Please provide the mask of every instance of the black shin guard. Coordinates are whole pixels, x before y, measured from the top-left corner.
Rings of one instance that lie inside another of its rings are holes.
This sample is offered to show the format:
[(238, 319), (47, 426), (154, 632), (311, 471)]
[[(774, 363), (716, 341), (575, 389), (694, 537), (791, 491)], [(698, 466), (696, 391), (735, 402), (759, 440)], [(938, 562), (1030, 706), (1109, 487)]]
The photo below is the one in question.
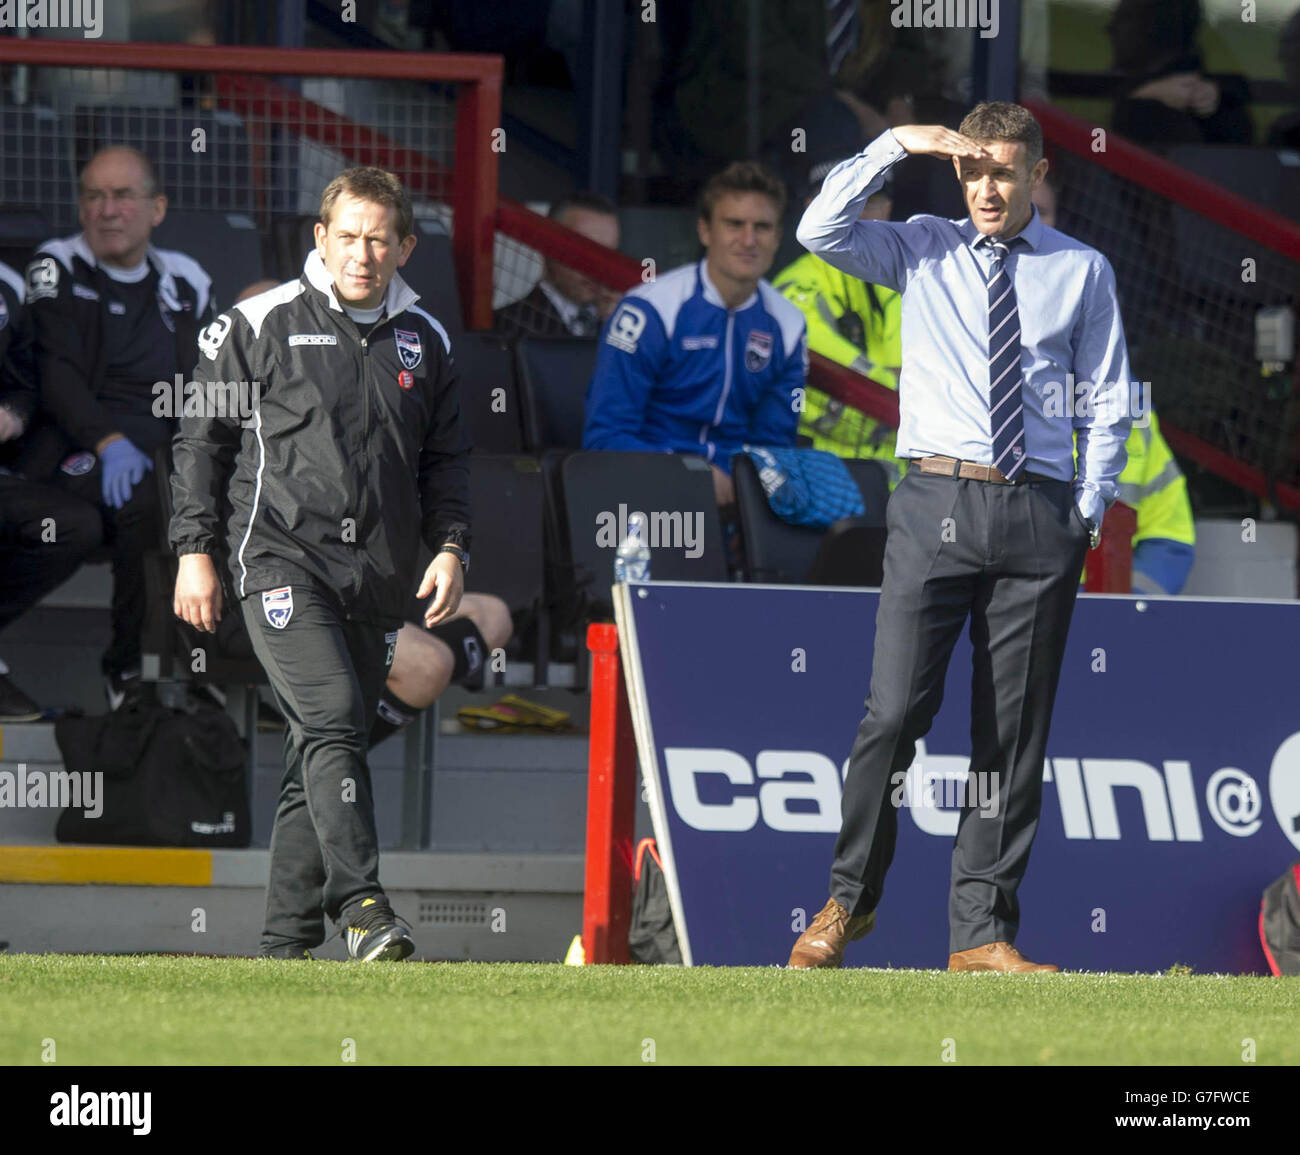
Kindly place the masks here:
[(387, 738), (405, 728), (418, 716), (419, 711), (395, 696), (385, 687), (379, 700), (368, 739), (368, 748), (372, 748)]
[(473, 621), (467, 617), (463, 617), (433, 627), (428, 631), (449, 646), (453, 654), (454, 666), (451, 681), (473, 691), (481, 688), (485, 683), (488, 655), (484, 639)]

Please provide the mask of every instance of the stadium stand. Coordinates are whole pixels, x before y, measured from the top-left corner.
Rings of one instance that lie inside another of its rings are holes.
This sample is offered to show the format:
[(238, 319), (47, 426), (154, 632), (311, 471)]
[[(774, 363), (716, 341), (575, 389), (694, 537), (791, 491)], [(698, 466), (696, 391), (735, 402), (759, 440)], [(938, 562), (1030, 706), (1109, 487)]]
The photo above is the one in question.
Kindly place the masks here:
[[(311, 244), (312, 206), (327, 178), (349, 163), (380, 163), (396, 172), (416, 196), (420, 241), (404, 274), (449, 333), (465, 384), (466, 409), (478, 449), (472, 476), (475, 506), (483, 511), (476, 529), (474, 585), (505, 598), (520, 625), (531, 611), (536, 625), (512, 651), (506, 684), (583, 684), (558, 662), (583, 664), (582, 624), (607, 612), (614, 552), (589, 532), (599, 514), (641, 508), (703, 517), (701, 556), (670, 546), (653, 549), (654, 578), (724, 582), (728, 570), (708, 473), (672, 455), (572, 454), (580, 446), (583, 403), (596, 349), (590, 342), (519, 342), (513, 350), (482, 334), (501, 295), (534, 282), (543, 256), (564, 262), (619, 292), (643, 279), (641, 263), (598, 247), (496, 193), (495, 157), (460, 142), (483, 139), (497, 122), (492, 83), (474, 80), (467, 58), (443, 58), (444, 83), (431, 86), (418, 53), (384, 61), (238, 49), (182, 49), (164, 56), (129, 45), (114, 58), (115, 68), (191, 72), (218, 107), (191, 113), (176, 92), (170, 105), (1, 105), (0, 248), (17, 248), (76, 229), (75, 160), (109, 139), (125, 139), (155, 153), (172, 206), (157, 243), (191, 251), (215, 273), (220, 304), (257, 276), (295, 277)], [(1116, 141), (1114, 157), (1093, 154), (1087, 132), (1047, 110), (1041, 114), (1055, 169), (1063, 175), (1062, 227), (1106, 252), (1117, 271), (1138, 373), (1152, 379), (1170, 442), (1188, 461), (1226, 477), (1263, 502), (1298, 508), (1297, 407), (1254, 360), (1254, 313), (1258, 305), (1296, 305), (1296, 233), (1269, 232), (1273, 220), (1252, 207), (1227, 213), (1185, 174), (1188, 168), (1286, 212), (1296, 170), (1272, 168), (1263, 151), (1236, 150), (1242, 173), (1225, 172), (1217, 153), (1202, 164), (1202, 150), (1179, 151), (1176, 171)], [(529, 767), (499, 739), (425, 733), (380, 753), (375, 765), (384, 844), (433, 847), (444, 855), (396, 861), (395, 883), (430, 925), (453, 928), (480, 958), (516, 946), (481, 929), (479, 906), (541, 871), (539, 910), (556, 911), (580, 888), (580, 844), (561, 830), (583, 804), (586, 738), (528, 747)], [(869, 514), (845, 533), (821, 535), (756, 520), (766, 501), (741, 498), (748, 578), (769, 581), (833, 580), (841, 563), (818, 554), (840, 547), (855, 551), (859, 570), (878, 536), (876, 480), (859, 477)], [(658, 207), (630, 209), (623, 220), (634, 252), (662, 250), (661, 267), (672, 267), (693, 244), (691, 209)], [(814, 358), (813, 380), (829, 394), (896, 423), (896, 397)], [(26, 59), (34, 72), (91, 68), (83, 44), (6, 41), (0, 59)], [(255, 840), (264, 842), (275, 786), (276, 737), (257, 751)], [(169, 619), (168, 575), (153, 575), (161, 606), (157, 669), (188, 654)], [(266, 862), (217, 858), (209, 873), (258, 895)], [(565, 854), (570, 860), (482, 871), (467, 859), (505, 848), (521, 854)], [(23, 745), (6, 738), (4, 759), (51, 760), (50, 744), (32, 726)], [(1244, 287), (1234, 254), (1246, 238), (1260, 262), (1257, 281)], [(433, 775), (421, 785), (395, 771), (401, 757)], [(556, 601), (584, 590), (600, 604), (582, 603), (556, 616)], [(207, 157), (188, 150), (195, 124), (207, 130)], [(1182, 243), (1198, 246), (1194, 268), (1178, 262)], [(425, 790), (423, 807), (407, 808), (412, 789)], [(504, 415), (490, 405), (496, 388), (504, 389)], [(499, 802), (504, 787), (514, 802), (506, 816)], [(430, 816), (427, 801), (436, 781), (439, 803)]]

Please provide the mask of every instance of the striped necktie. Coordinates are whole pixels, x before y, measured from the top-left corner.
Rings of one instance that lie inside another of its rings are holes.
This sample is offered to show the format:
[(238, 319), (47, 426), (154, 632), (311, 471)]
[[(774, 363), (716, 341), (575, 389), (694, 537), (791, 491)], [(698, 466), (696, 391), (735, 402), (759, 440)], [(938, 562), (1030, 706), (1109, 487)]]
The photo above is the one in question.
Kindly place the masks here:
[(858, 27), (857, 0), (827, 0), (827, 51), (830, 77), (834, 77), (845, 60), (857, 45)]
[(989, 334), (988, 348), (990, 383), (989, 400), (993, 464), (1008, 478), (1014, 477), (1025, 464), (1025, 440), (1023, 414), (1020, 327), (1016, 298), (1009, 271), (1004, 263), (1011, 245), (1000, 238), (990, 237), (986, 243), (993, 256), (988, 282)]

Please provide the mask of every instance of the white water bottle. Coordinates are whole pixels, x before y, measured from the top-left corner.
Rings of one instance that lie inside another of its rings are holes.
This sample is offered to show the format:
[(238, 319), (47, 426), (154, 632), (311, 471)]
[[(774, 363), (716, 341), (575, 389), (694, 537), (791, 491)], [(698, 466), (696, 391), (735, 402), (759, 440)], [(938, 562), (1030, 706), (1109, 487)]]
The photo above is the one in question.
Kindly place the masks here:
[(634, 513), (628, 518), (628, 534), (617, 550), (614, 563), (615, 582), (641, 582), (650, 580), (650, 567), (651, 555), (646, 540), (646, 524), (644, 514)]

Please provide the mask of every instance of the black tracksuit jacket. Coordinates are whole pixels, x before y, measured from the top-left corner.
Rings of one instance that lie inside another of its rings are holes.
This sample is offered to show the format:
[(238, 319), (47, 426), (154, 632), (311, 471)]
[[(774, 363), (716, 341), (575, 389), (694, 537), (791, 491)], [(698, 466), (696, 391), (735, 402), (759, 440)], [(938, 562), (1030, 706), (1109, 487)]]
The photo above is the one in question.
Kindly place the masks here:
[(300, 278), (238, 304), (201, 333), (194, 384), (231, 383), (257, 401), (249, 418), (229, 405), (207, 404), (202, 416), (183, 416), (173, 446), (171, 545), (178, 555), (196, 552), (226, 555), (236, 597), (299, 582), (322, 589), (349, 619), (403, 620), (417, 584), (420, 539), (434, 552), (450, 541), (469, 550), (469, 440), (460, 416), (458, 379), (444, 328), (415, 304), (419, 296), (398, 276), (393, 276), (380, 322), (360, 329), (339, 306), (328, 271), (313, 251)]

